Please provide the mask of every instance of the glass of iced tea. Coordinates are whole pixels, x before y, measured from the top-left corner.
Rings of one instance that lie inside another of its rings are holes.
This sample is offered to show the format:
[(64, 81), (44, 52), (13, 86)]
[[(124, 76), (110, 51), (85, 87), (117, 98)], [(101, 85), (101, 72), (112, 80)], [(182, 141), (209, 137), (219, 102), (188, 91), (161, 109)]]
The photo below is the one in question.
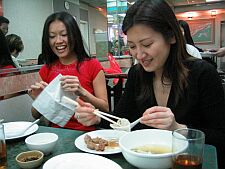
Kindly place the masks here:
[(0, 123), (0, 169), (6, 169), (7, 167), (7, 163), (6, 148), (5, 138), (4, 131), (4, 127), (2, 123)]
[(185, 128), (183, 129), (178, 129), (172, 132), (172, 149), (173, 153), (172, 162), (172, 169), (202, 169), (203, 156), (204, 150), (205, 139), (205, 135), (202, 131), (194, 129)]

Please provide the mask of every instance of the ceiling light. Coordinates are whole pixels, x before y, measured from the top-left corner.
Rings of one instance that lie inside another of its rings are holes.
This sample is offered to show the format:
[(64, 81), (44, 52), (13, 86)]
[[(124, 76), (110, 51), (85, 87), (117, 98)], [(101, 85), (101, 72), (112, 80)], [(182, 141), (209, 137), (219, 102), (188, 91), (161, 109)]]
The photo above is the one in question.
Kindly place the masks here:
[(124, 13), (122, 13), (117, 15), (124, 17), (125, 17), (126, 14)]
[(193, 12), (188, 12), (187, 15), (188, 19), (194, 18), (193, 17)]
[(216, 16), (217, 12), (216, 10), (212, 10), (211, 12), (211, 16), (214, 17)]
[(136, 2), (131, 2), (127, 1), (127, 3), (130, 5), (132, 5)]
[(114, 16), (112, 15), (107, 15), (107, 18), (112, 18)]

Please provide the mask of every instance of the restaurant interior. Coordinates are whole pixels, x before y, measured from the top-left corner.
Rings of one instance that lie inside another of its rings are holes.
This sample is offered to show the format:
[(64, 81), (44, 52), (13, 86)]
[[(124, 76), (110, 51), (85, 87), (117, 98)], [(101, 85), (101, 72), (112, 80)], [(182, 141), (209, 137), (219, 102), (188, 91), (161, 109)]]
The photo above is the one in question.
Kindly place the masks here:
[[(42, 65), (38, 65), (38, 57), (41, 52), (41, 40), (43, 27), (45, 20), (51, 13), (59, 11), (66, 11), (73, 15), (80, 27), (85, 48), (89, 55), (98, 59), (104, 68), (110, 68), (110, 63), (108, 59), (109, 52), (119, 65), (122, 73), (114, 74), (105, 74), (107, 82), (108, 97), (111, 111), (118, 101), (123, 91), (124, 85), (126, 81), (128, 69), (134, 64), (134, 59), (129, 54), (129, 48), (126, 41), (126, 37), (121, 30), (123, 19), (127, 10), (136, 0), (0, 0), (0, 15), (4, 16), (10, 20), (8, 34), (16, 34), (20, 36), (24, 45), (24, 50), (18, 55), (17, 59), (21, 66), (19, 69), (8, 69), (8, 76), (0, 77), (0, 119), (4, 119), (4, 122), (23, 121), (35, 121), (30, 112), (33, 101), (28, 95), (27, 91), (33, 83), (34, 84), (39, 77), (38, 72)], [(178, 20), (185, 20), (189, 25), (191, 30), (191, 34), (196, 46), (202, 49), (201, 55), (203, 59), (208, 58), (212, 60), (216, 65), (222, 80), (225, 76), (225, 57), (219, 58), (215, 55), (211, 51), (225, 46), (225, 0), (167, 0), (173, 10)], [(120, 81), (115, 85), (112, 80), (117, 77)], [(11, 95), (11, 98), (3, 97), (7, 95)], [(18, 70), (21, 74), (17, 74)]]
[[(111, 53), (119, 65), (123, 74), (119, 77), (120, 81), (115, 87), (111, 82), (114, 77), (113, 75), (106, 75), (108, 80), (108, 92), (111, 111), (121, 95), (123, 86), (120, 79), (126, 78), (127, 69), (135, 63), (129, 53), (129, 49), (127, 45), (126, 38), (121, 29), (123, 19), (127, 9), (135, 2), (132, 0), (70, 0), (65, 1), (59, 0), (28, 0), (22, 0), (18, 3), (13, 0), (0, 0), (0, 14), (8, 18), (10, 22), (8, 34), (16, 34), (20, 36), (24, 45), (24, 49), (17, 58), (21, 66), (19, 71), (23, 74), (0, 78), (0, 85), (1, 86), (0, 96), (15, 93), (23, 93), (11, 98), (0, 101), (1, 112), (1, 116), (5, 117), (5, 121), (15, 121), (15, 112), (23, 120), (31, 120), (32, 118), (29, 113), (30, 104), (21, 107), (22, 102), (29, 103), (33, 101), (22, 91), (26, 91), (29, 87), (37, 78), (37, 73), (41, 66), (36, 64), (38, 57), (41, 52), (41, 40), (43, 25), (46, 18), (49, 14), (58, 11), (66, 11), (73, 15), (78, 23), (83, 37), (85, 48), (89, 55), (98, 59), (104, 68), (109, 68), (110, 64), (108, 58), (108, 53)], [(201, 53), (203, 59), (210, 58), (216, 64), (222, 78), (225, 70), (225, 58), (222, 57), (218, 58), (210, 52), (213, 49), (217, 49), (225, 46), (225, 1), (221, 0), (168, 0), (168, 1), (175, 13), (178, 20), (184, 20), (188, 22), (195, 45), (203, 50)], [(12, 102), (15, 105), (13, 110), (9, 108)], [(8, 70), (13, 72), (18, 70)], [(19, 80), (24, 78), (28, 80)], [(24, 114), (25, 111), (29, 114)]]

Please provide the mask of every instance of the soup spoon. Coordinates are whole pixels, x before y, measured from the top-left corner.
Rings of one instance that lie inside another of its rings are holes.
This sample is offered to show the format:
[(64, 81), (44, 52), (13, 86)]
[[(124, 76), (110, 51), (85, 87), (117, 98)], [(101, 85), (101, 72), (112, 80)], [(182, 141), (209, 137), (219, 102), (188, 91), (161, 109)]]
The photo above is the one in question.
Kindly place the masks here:
[[(119, 120), (117, 122), (119, 125), (116, 125), (116, 124), (110, 124), (110, 127), (116, 130), (128, 131), (128, 132), (131, 131), (131, 130), (135, 125), (137, 125), (140, 121), (141, 118), (139, 118), (133, 122), (131, 124), (128, 119), (123, 118)], [(119, 125), (121, 125), (120, 127)]]

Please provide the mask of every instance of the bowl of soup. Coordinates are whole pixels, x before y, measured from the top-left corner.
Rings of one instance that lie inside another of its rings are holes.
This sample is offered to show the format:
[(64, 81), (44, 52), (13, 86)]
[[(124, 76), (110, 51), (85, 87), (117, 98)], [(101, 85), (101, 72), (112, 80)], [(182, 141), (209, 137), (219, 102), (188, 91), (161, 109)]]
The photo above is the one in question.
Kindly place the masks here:
[[(172, 167), (172, 131), (156, 129), (144, 129), (142, 130), (138, 130), (130, 132), (122, 136), (119, 140), (119, 145), (122, 151), (122, 153), (125, 159), (132, 165), (141, 169), (167, 169)], [(184, 150), (187, 146), (188, 145), (180, 145), (180, 150), (176, 150), (179, 152)]]

